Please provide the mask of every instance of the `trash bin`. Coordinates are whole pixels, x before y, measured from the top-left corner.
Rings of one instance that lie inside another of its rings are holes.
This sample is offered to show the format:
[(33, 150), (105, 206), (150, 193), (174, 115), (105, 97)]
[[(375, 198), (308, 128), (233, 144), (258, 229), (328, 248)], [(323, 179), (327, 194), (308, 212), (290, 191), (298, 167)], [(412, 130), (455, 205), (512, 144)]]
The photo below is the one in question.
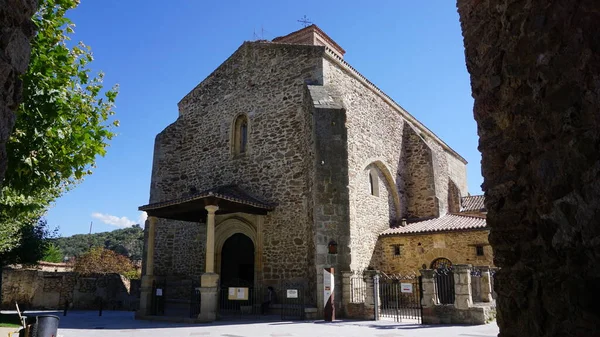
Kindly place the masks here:
[(35, 322), (32, 327), (31, 332), (29, 337), (56, 337), (59, 323), (59, 317), (54, 315), (39, 315), (31, 317), (31, 316), (27, 318), (29, 324), (30, 319)]

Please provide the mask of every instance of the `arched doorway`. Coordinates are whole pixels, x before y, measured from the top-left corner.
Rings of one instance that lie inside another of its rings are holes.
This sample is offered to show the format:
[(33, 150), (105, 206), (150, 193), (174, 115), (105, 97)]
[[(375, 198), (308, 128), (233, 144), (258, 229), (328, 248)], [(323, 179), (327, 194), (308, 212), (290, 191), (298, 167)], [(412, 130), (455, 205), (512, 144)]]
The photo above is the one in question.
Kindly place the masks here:
[(220, 269), (221, 285), (235, 287), (252, 287), (254, 284), (254, 276), (255, 248), (251, 239), (245, 234), (237, 233), (230, 236), (223, 244), (221, 252)]

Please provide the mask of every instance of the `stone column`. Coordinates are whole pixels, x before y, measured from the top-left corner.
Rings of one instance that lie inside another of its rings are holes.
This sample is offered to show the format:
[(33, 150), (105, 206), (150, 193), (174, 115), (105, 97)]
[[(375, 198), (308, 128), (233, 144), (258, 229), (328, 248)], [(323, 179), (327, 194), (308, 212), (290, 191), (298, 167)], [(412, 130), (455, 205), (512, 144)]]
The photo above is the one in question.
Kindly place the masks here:
[(342, 297), (341, 301), (342, 305), (342, 314), (344, 317), (348, 317), (348, 306), (351, 302), (352, 290), (352, 284), (351, 280), (353, 275), (354, 275), (352, 271), (342, 271)]
[(153, 296), (152, 291), (153, 281), (155, 280), (154, 273), (154, 259), (155, 237), (157, 218), (153, 216), (148, 216), (146, 227), (145, 229), (148, 233), (147, 238), (145, 262), (145, 273), (142, 277), (140, 293), (140, 308), (136, 316), (144, 316), (152, 314), (152, 298)]
[(213, 205), (204, 206), (208, 213), (206, 221), (207, 226), (206, 247), (206, 260), (205, 273), (214, 273), (215, 249), (215, 212), (219, 209), (218, 206)]
[(471, 274), (472, 265), (466, 264), (458, 264), (454, 266), (455, 297), (454, 305), (456, 309), (463, 310), (467, 310), (472, 306), (471, 281)]
[(206, 248), (205, 273), (201, 275), (201, 286), (200, 290), (201, 296), (201, 304), (200, 313), (198, 316), (198, 320), (202, 322), (213, 322), (216, 318), (218, 303), (218, 293), (219, 275), (214, 272), (215, 251), (215, 236), (214, 232), (215, 222), (215, 213), (218, 209), (218, 206), (214, 205), (209, 205), (204, 207), (208, 212), (206, 222), (207, 225)]
[(425, 270), (420, 270), (422, 277), (422, 287), (423, 293), (422, 297), (421, 302), (423, 308), (430, 308), (434, 306), (439, 303), (435, 287), (434, 271), (430, 269)]
[(480, 283), (481, 285), (481, 301), (484, 302), (492, 302), (492, 294), (491, 279), (490, 270), (489, 266), (480, 266), (482, 267), (478, 267), (481, 271)]

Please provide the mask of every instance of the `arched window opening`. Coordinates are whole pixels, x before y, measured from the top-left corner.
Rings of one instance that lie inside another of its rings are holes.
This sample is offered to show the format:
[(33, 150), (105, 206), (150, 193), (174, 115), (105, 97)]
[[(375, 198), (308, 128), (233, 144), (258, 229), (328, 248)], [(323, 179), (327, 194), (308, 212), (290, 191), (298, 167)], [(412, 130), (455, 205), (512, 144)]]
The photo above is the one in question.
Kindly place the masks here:
[(236, 118), (234, 123), (233, 138), (233, 153), (236, 155), (246, 153), (248, 148), (248, 120), (245, 115), (241, 115)]
[(369, 170), (369, 180), (370, 194), (374, 196), (379, 196), (379, 179), (377, 171), (375, 168), (373, 168)]

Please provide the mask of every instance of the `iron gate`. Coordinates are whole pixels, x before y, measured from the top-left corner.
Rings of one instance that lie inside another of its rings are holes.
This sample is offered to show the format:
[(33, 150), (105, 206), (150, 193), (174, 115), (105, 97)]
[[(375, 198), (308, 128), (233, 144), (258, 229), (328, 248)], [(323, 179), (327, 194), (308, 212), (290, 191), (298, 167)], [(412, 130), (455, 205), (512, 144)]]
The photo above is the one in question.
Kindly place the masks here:
[(281, 320), (303, 320), (305, 317), (305, 293), (303, 283), (281, 282)]
[(421, 277), (414, 274), (403, 275), (397, 274), (388, 275), (383, 272), (379, 282), (379, 296), (380, 302), (379, 317), (386, 318), (392, 318), (396, 322), (409, 322), (422, 323), (422, 308), (421, 304), (422, 292), (422, 286)]

